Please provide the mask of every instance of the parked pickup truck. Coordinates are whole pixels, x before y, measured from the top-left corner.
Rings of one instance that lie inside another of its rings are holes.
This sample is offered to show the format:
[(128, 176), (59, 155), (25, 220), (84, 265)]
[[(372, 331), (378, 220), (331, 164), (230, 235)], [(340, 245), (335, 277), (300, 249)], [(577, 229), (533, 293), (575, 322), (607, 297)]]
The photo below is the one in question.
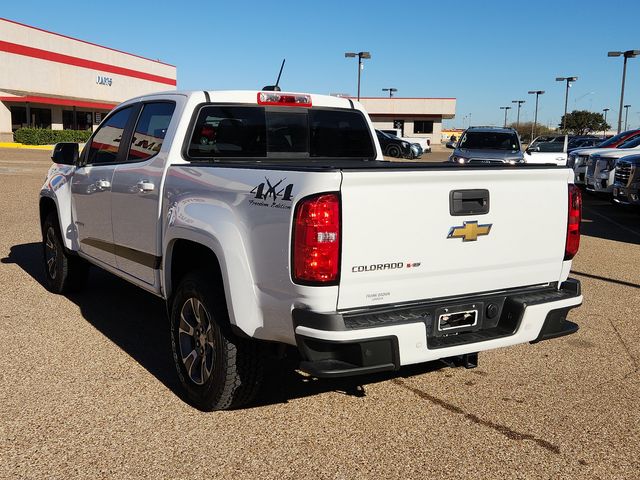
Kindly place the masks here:
[(136, 98), (119, 105), (106, 117), (80, 153), (77, 144), (57, 143), (52, 154), (53, 163), (39, 197), (46, 283), (51, 292), (63, 293), (84, 286), (89, 263), (96, 265), (166, 300), (176, 372), (189, 400), (200, 409), (228, 409), (246, 404), (258, 393), (265, 356), (284, 351), (297, 352), (302, 370), (321, 378), (394, 370), (406, 365), (458, 356), (471, 367), (478, 351), (552, 338), (574, 332), (578, 326), (566, 319), (568, 311), (582, 303), (579, 281), (567, 278), (580, 241), (581, 197), (569, 169), (546, 165), (491, 165), (483, 167), (384, 161), (371, 121), (361, 105), (346, 98), (266, 91), (198, 92), (162, 93)]
[(631, 205), (640, 206), (640, 154), (626, 156), (618, 161), (615, 170), (615, 183), (613, 187), (613, 199), (615, 203), (625, 205)]
[(389, 135), (392, 135), (400, 139), (410, 143), (417, 143), (422, 149), (423, 153), (431, 153), (431, 148), (430, 139), (421, 137), (406, 137), (402, 136), (402, 130), (394, 128), (392, 129), (381, 129), (381, 131)]

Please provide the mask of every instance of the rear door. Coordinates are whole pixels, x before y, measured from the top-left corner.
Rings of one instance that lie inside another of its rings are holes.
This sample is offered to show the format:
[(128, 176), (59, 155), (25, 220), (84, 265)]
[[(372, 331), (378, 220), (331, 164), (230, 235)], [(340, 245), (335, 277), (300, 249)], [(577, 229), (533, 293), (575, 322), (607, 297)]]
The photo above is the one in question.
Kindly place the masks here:
[(144, 102), (136, 121), (132, 136), (122, 162), (116, 169), (113, 177), (112, 200), (112, 218), (116, 263), (118, 268), (149, 284), (154, 284), (156, 272), (160, 265), (159, 212), (159, 201), (166, 155), (161, 153), (163, 143), (177, 104), (172, 101)]
[(463, 169), (408, 171), (344, 171), (341, 191), (342, 199), (342, 233), (341, 273), (338, 308), (343, 309), (382, 304), (394, 304), (442, 297), (477, 293), (557, 281), (560, 277), (566, 237), (568, 184), (572, 173), (569, 169), (532, 169), (524, 168), (502, 169)]

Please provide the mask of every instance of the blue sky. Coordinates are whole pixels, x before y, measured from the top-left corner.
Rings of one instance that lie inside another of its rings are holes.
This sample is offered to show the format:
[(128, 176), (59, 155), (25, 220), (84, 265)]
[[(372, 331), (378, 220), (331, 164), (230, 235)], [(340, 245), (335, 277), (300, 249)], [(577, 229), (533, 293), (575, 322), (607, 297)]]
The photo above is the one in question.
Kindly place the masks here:
[[(357, 60), (344, 58), (345, 51), (370, 51), (372, 55), (362, 73), (362, 96), (380, 96), (384, 87), (397, 87), (397, 97), (457, 97), (457, 118), (446, 123), (451, 126), (462, 126), (470, 112), (472, 124), (503, 124), (503, 112), (498, 108), (519, 98), (527, 101), (521, 109), (521, 120), (533, 120), (534, 98), (526, 91), (539, 89), (547, 92), (540, 97), (539, 122), (553, 125), (559, 121), (564, 105), (564, 84), (553, 80), (558, 76), (579, 76), (578, 82), (570, 89), (569, 109), (610, 110), (608, 120), (615, 127), (619, 102), (622, 58), (607, 58), (608, 50), (640, 49), (637, 21), (640, 16), (640, 1), (567, 1), (563, 2), (471, 1), (446, 2), (308, 1), (204, 1), (197, 2), (139, 1), (58, 2), (30, 1), (3, 3), (2, 17), (174, 64), (178, 70), (178, 89), (257, 89), (274, 82), (282, 58), (287, 60), (281, 85), (286, 90), (320, 93), (341, 92), (356, 94)], [(629, 126), (640, 127), (640, 57), (629, 60), (625, 102), (632, 105), (629, 111)], [(509, 120), (515, 120), (515, 109), (509, 111)]]

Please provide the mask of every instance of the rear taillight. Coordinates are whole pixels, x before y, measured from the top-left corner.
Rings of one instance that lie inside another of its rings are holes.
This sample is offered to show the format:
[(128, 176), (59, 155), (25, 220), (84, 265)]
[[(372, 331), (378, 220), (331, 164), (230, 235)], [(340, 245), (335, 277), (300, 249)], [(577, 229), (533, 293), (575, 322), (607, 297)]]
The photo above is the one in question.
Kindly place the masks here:
[(569, 184), (568, 195), (568, 216), (566, 242), (564, 260), (570, 260), (575, 256), (578, 251), (580, 242), (580, 227), (582, 208), (582, 197), (581, 190), (575, 184)]
[(340, 199), (338, 193), (326, 193), (304, 199), (297, 205), (294, 217), (293, 234), (293, 252), (292, 261), (294, 282), (305, 284), (320, 284), (324, 285), (337, 284), (339, 277), (340, 221)]

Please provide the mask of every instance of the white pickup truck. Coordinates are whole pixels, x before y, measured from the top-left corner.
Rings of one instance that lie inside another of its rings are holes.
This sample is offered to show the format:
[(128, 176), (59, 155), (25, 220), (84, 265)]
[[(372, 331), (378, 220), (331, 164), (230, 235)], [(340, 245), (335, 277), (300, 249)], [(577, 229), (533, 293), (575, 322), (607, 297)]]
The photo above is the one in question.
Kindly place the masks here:
[(568, 311), (582, 303), (579, 281), (567, 278), (580, 240), (581, 198), (570, 169), (546, 165), (490, 165), (422, 164), (384, 161), (372, 124), (362, 106), (348, 99), (317, 95), (263, 91), (200, 91), (163, 93), (136, 98), (119, 105), (101, 123), (80, 154), (77, 144), (57, 144), (52, 155), (53, 162), (39, 199), (47, 287), (59, 294), (84, 286), (89, 263), (96, 265), (167, 301), (175, 368), (188, 397), (199, 409), (239, 408), (254, 398), (260, 385), (264, 356), (288, 348), (299, 355), (301, 369), (317, 377), (343, 376), (399, 369), (405, 365), (459, 356), (471, 367), (479, 351), (552, 338), (577, 331), (577, 325), (565, 319)]

